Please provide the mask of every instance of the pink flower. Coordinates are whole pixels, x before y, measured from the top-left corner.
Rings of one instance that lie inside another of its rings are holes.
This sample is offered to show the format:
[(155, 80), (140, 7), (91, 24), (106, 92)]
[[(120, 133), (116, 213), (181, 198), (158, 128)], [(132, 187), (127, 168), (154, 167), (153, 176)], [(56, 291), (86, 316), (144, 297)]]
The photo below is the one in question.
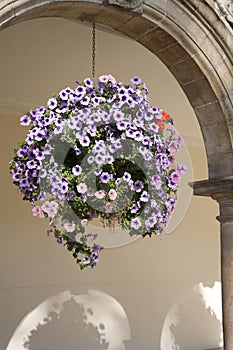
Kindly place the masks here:
[(105, 191), (104, 190), (100, 190), (96, 192), (95, 191), (95, 196), (99, 199), (103, 199), (105, 196)]
[(109, 80), (109, 76), (107, 75), (103, 75), (99, 77), (99, 81), (102, 83), (107, 83)]
[(88, 189), (86, 184), (85, 183), (81, 183), (76, 186), (78, 192), (82, 194), (84, 194), (87, 190)]
[(115, 200), (117, 197), (117, 191), (116, 193), (115, 189), (111, 189), (108, 193), (110, 200)]
[(112, 84), (116, 84), (116, 80), (115, 77), (113, 77), (110, 73), (108, 76), (109, 80)]
[(173, 153), (178, 151), (179, 147), (179, 145), (177, 141), (173, 140), (174, 141), (171, 141), (168, 147), (169, 152)]
[(105, 208), (106, 213), (111, 213), (113, 211), (113, 207), (111, 203), (107, 202), (109, 203), (106, 203)]
[(34, 217), (38, 216), (40, 218), (44, 218), (44, 214), (40, 206), (38, 205), (34, 207), (33, 207), (32, 212), (33, 216), (36, 216)]
[(43, 211), (47, 213), (49, 217), (53, 218), (57, 213), (58, 209), (58, 203), (54, 201), (48, 202), (48, 201), (44, 203), (41, 207)]
[(180, 134), (177, 139), (177, 142), (179, 146), (181, 146), (183, 142), (182, 136)]
[(75, 224), (74, 224), (67, 222), (63, 224), (63, 226), (67, 232), (73, 232), (75, 228)]
[(176, 171), (172, 173), (170, 177), (172, 182), (172, 183), (177, 184), (179, 183), (180, 179), (180, 174)]

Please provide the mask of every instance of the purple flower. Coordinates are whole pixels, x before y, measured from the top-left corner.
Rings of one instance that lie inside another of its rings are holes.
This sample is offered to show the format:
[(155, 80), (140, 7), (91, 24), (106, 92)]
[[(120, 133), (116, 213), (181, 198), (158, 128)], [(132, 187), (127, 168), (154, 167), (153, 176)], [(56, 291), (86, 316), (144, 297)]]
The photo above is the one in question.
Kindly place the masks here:
[(75, 176), (79, 176), (82, 172), (82, 170), (81, 166), (77, 165), (76, 165), (72, 168), (72, 172)]
[(139, 142), (140, 141), (143, 139), (143, 134), (141, 132), (137, 131), (136, 133), (135, 131), (135, 140)]
[(145, 223), (147, 231), (151, 231), (149, 230), (154, 227), (157, 222), (156, 218), (153, 216), (149, 217), (145, 222)]
[(122, 95), (121, 97), (120, 95), (120, 100), (123, 105), (127, 100), (128, 99), (127, 95)]
[(44, 201), (46, 198), (46, 193), (43, 191), (41, 191), (37, 199), (40, 201)]
[(123, 178), (127, 183), (131, 178), (131, 174), (127, 172), (124, 172)]
[(59, 177), (58, 176), (54, 174), (54, 176), (53, 174), (50, 178), (50, 182), (51, 186), (53, 186), (57, 185), (59, 181)]
[(24, 158), (26, 155), (27, 154), (23, 148), (19, 149), (17, 152), (17, 156), (20, 158)]
[(92, 258), (95, 264), (96, 263), (99, 261), (99, 256), (97, 252), (98, 251), (93, 251), (91, 255)]
[(91, 99), (87, 96), (84, 96), (80, 102), (81, 104), (87, 106), (89, 104), (90, 100)]
[(163, 169), (165, 169), (169, 167), (169, 162), (170, 164), (168, 157), (164, 154), (160, 154), (158, 157), (160, 161), (160, 165), (161, 164)]
[(29, 126), (31, 122), (31, 118), (27, 115), (25, 115), (21, 117), (20, 120), (20, 125), (25, 126)]
[(152, 208), (156, 208), (157, 204), (156, 200), (155, 199), (151, 199), (151, 206)]
[(130, 223), (131, 227), (131, 228), (136, 229), (136, 230), (140, 228), (142, 224), (139, 218), (135, 218), (131, 220), (131, 225)]
[(132, 84), (138, 85), (142, 82), (140, 78), (136, 76), (130, 80)]
[(24, 178), (20, 180), (20, 186), (23, 187), (29, 187), (29, 182), (27, 178)]
[(101, 168), (96, 168), (95, 172), (94, 172), (96, 176), (99, 176), (101, 174), (102, 170)]
[(115, 182), (117, 186), (120, 185), (121, 181), (120, 177), (119, 179), (118, 177), (115, 181)]
[(124, 117), (124, 113), (121, 111), (115, 111), (113, 115), (114, 120), (118, 122), (122, 121)]
[(35, 151), (35, 153), (36, 159), (39, 160), (39, 161), (44, 159), (45, 158), (44, 155), (43, 151), (42, 151), (38, 149)]
[(59, 94), (60, 98), (64, 101), (68, 100), (69, 94), (66, 90), (67, 89), (63, 89)]
[(13, 178), (12, 176), (13, 180), (13, 181), (18, 182), (20, 181), (20, 174), (18, 173), (13, 174)]
[(127, 129), (126, 132), (126, 136), (130, 138), (134, 138), (136, 133), (135, 134), (135, 130), (129, 129)]
[(88, 164), (92, 164), (94, 162), (95, 158), (93, 156), (89, 156), (87, 159)]
[(151, 183), (151, 185), (155, 187), (156, 189), (157, 190), (161, 188), (162, 183), (161, 179), (158, 175), (154, 175), (152, 178)]
[(166, 201), (166, 204), (170, 211), (171, 209), (171, 212), (174, 208), (176, 200), (174, 197), (170, 196), (169, 196)]
[(177, 169), (180, 174), (184, 174), (187, 170), (187, 167), (184, 165), (182, 164), (178, 166), (178, 169)]
[(159, 126), (154, 123), (153, 123), (151, 124), (150, 124), (149, 128), (152, 134), (154, 134), (158, 133), (159, 127)]
[(106, 156), (105, 161), (107, 164), (112, 164), (114, 162), (114, 158), (113, 157), (109, 155), (110, 156)]
[(28, 169), (34, 169), (38, 167), (38, 165), (36, 161), (32, 160), (30, 161), (28, 161), (27, 164)]
[(84, 81), (84, 85), (89, 88), (93, 88), (94, 84), (93, 86), (93, 82), (90, 78), (86, 78)]
[(161, 109), (157, 107), (153, 107), (152, 106), (151, 111), (154, 116), (155, 114), (157, 119), (161, 119), (162, 117), (162, 113), (163, 113), (162, 109)]
[(60, 189), (61, 193), (66, 193), (68, 190), (68, 181), (64, 178), (62, 178), (61, 181)]
[(74, 92), (77, 94), (85, 94), (86, 92), (86, 88), (80, 85), (80, 86), (77, 87)]
[(63, 130), (63, 126), (56, 126), (56, 128), (54, 130), (54, 134), (61, 134)]
[(149, 146), (151, 142), (149, 137), (147, 136), (145, 136), (142, 140), (143, 145), (148, 146)]
[(43, 150), (44, 154), (45, 155), (49, 155), (51, 153), (52, 149), (52, 147), (48, 144), (46, 144)]
[(85, 136), (81, 138), (80, 137), (79, 141), (82, 146), (85, 147), (89, 146), (90, 142), (90, 138), (87, 136)]
[(147, 215), (149, 213), (151, 208), (148, 206), (147, 206), (144, 211)]
[(105, 172), (103, 172), (100, 177), (101, 182), (104, 183), (108, 183), (110, 181), (111, 177), (109, 173)]
[(48, 100), (47, 105), (49, 108), (50, 109), (52, 110), (57, 107), (57, 99), (56, 98), (52, 98)]
[(118, 130), (123, 131), (121, 130), (126, 130), (128, 126), (128, 123), (124, 121), (121, 121), (117, 123), (117, 126)]
[(143, 182), (140, 180), (136, 180), (133, 187), (135, 192), (141, 192), (141, 190), (142, 190), (144, 186), (143, 187)]
[(131, 212), (132, 214), (137, 213), (140, 208), (139, 209), (138, 205), (134, 204), (131, 208)]
[(73, 148), (77, 156), (81, 154), (81, 151), (77, 146), (73, 146)]
[(83, 265), (89, 265), (91, 261), (92, 260), (88, 257), (90, 256), (84, 256), (84, 258), (82, 258), (82, 261)]
[(144, 202), (148, 202), (149, 198), (149, 194), (145, 191), (144, 190), (140, 198), (140, 201)]
[(105, 161), (105, 159), (102, 155), (98, 154), (95, 158), (95, 162), (100, 165), (104, 163)]

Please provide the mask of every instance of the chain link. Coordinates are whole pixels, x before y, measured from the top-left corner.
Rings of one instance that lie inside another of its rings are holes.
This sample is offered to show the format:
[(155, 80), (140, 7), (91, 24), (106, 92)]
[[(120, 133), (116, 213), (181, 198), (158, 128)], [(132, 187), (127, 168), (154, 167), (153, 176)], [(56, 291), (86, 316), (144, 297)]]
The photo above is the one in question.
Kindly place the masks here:
[(96, 76), (95, 76), (96, 74), (95, 69), (96, 61), (95, 63), (96, 59), (96, 38), (95, 23), (93, 23), (92, 26), (92, 77), (94, 84), (95, 82)]

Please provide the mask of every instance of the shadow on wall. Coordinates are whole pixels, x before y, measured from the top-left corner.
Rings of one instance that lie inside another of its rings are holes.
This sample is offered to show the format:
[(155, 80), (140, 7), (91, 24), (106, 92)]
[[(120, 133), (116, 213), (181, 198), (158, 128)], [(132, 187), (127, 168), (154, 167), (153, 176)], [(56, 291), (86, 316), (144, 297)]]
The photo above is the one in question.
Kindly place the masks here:
[(127, 317), (122, 307), (115, 299), (104, 293), (96, 291), (90, 291), (86, 294), (80, 295), (71, 295), (69, 291), (64, 291), (49, 298), (25, 317), (17, 328), (10, 341), (6, 350), (49, 350), (54, 349), (58, 350), (73, 349), (100, 350), (126, 350), (124, 342), (130, 338), (130, 330)]
[[(189, 290), (179, 298), (169, 311), (164, 322), (161, 336), (160, 349), (163, 350), (191, 350), (211, 348), (215, 348), (223, 345), (222, 318), (221, 295), (221, 282), (215, 282), (212, 287), (205, 287), (202, 282)], [(183, 337), (185, 333), (187, 337)]]
[[(137, 348), (137, 335), (132, 339), (128, 318), (125, 311), (119, 302), (108, 294), (94, 290), (89, 290), (87, 294), (74, 295), (68, 290), (54, 295), (43, 302), (26, 316), (19, 325), (13, 335), (6, 350), (71, 350), (75, 349), (90, 350), (132, 350)], [(221, 282), (216, 282), (210, 287), (206, 287), (201, 283), (182, 294), (168, 312), (163, 324), (160, 341), (160, 350), (201, 350), (209, 348), (215, 348), (222, 345), (221, 306)], [(159, 350), (155, 343), (147, 350)]]
[(78, 348), (102, 350), (109, 348), (109, 344), (105, 338), (105, 325), (100, 323), (98, 327), (88, 321), (88, 315), (94, 313), (90, 308), (85, 312), (84, 307), (76, 302), (74, 298), (71, 298), (70, 300), (63, 303), (63, 307), (60, 313), (52, 312), (48, 313), (48, 316), (43, 320), (43, 324), (39, 324), (32, 331), (24, 345), (25, 349), (31, 350), (52, 349), (65, 349), (70, 348), (71, 344), (78, 344)]

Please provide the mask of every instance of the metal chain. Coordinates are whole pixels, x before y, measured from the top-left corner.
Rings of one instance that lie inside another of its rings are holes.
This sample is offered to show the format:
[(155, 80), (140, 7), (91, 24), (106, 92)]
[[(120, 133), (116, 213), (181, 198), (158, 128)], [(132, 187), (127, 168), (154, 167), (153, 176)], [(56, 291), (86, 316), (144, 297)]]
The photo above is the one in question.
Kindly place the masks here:
[(96, 79), (95, 73), (96, 75), (95, 69), (96, 61), (95, 63), (96, 59), (96, 36), (95, 27), (95, 23), (93, 23), (92, 26), (92, 77), (94, 84), (95, 82), (95, 77)]

